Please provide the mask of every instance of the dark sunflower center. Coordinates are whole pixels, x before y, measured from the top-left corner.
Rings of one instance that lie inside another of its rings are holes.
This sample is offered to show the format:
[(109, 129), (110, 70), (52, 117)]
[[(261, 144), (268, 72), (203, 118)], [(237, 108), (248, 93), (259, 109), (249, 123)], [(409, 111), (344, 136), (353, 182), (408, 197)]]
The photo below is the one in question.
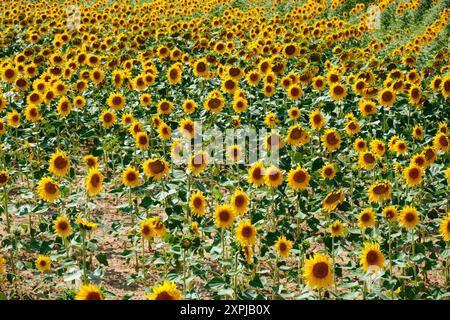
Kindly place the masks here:
[(45, 191), (49, 194), (55, 194), (57, 191), (56, 185), (55, 184), (51, 182), (47, 182), (45, 185)]
[(363, 157), (365, 162), (369, 164), (371, 164), (375, 162), (375, 157), (370, 153), (365, 153)]
[(414, 213), (410, 212), (409, 212), (405, 215), (405, 219), (407, 222), (411, 222), (410, 223), (415, 221), (415, 217)]
[(197, 209), (201, 207), (203, 203), (202, 199), (200, 197), (196, 197), (195, 199), (194, 197), (193, 203), (195, 208), (197, 208)]
[(213, 110), (219, 108), (221, 104), (221, 100), (217, 98), (214, 98), (210, 100), (209, 99), (208, 104), (209, 108)]
[(100, 293), (92, 291), (90, 292), (86, 295), (86, 300), (101, 300), (101, 296)]
[(98, 187), (100, 183), (100, 176), (98, 174), (94, 174), (91, 178), (90, 180), (91, 184), (95, 187)]
[(341, 86), (335, 86), (333, 90), (336, 95), (340, 95), (344, 93), (344, 88)]
[(333, 146), (334, 145), (335, 145), (339, 142), (335, 134), (333, 133), (329, 133), (331, 134), (327, 134), (326, 139), (326, 140), (328, 144)]
[(7, 178), (6, 174), (2, 173), (0, 175), (0, 184), (3, 184), (7, 182)]
[(63, 231), (67, 230), (68, 229), (68, 225), (67, 222), (63, 221), (61, 221), (60, 223), (59, 221), (58, 228), (59, 229)]
[(68, 162), (66, 158), (62, 156), (59, 156), (54, 160), (54, 164), (57, 169), (63, 169), (67, 167)]
[(313, 267), (313, 273), (314, 277), (319, 278), (321, 279), (326, 277), (327, 276), (329, 272), (329, 268), (327, 263), (323, 262), (317, 262)]
[(134, 181), (137, 179), (137, 176), (135, 172), (128, 172), (126, 176), (127, 181), (133, 182)]
[(163, 172), (165, 168), (164, 164), (160, 160), (156, 160), (156, 161), (150, 163), (149, 166), (151, 171), (156, 174)]
[(156, 297), (155, 300), (174, 300), (174, 296), (173, 298), (168, 292), (164, 291), (160, 292)]
[(249, 226), (245, 226), (245, 228), (244, 226), (241, 232), (241, 235), (245, 238), (250, 238), (253, 234), (253, 228)]
[(262, 172), (261, 168), (258, 167), (253, 170), (252, 175), (253, 179), (258, 180), (260, 180), (261, 179), (263, 175), (262, 176)]
[(393, 98), (393, 94), (391, 92), (387, 91), (388, 92), (384, 92), (382, 95), (382, 100), (386, 102), (390, 102)]
[(379, 185), (377, 185), (373, 188), (373, 192), (378, 195), (381, 195), (387, 193), (389, 189), (387, 185), (383, 184)]
[(366, 260), (369, 265), (373, 265), (377, 264), (378, 260), (378, 253), (376, 251), (372, 250), (368, 252), (366, 256)]
[(121, 104), (122, 102), (122, 98), (118, 96), (115, 96), (112, 100), (113, 105), (117, 106)]
[(409, 172), (409, 176), (413, 179), (415, 179), (419, 177), (419, 170), (416, 168), (412, 168)]
[(302, 183), (306, 181), (307, 177), (306, 173), (302, 171), (298, 171), (294, 173), (293, 180), (298, 183)]
[(220, 221), (225, 222), (227, 222), (230, 218), (230, 212), (226, 211), (228, 210), (223, 210), (219, 213), (219, 217)]
[(243, 195), (239, 195), (235, 197), (235, 201), (234, 201), (236, 206), (238, 207), (242, 207), (245, 203), (245, 197)]

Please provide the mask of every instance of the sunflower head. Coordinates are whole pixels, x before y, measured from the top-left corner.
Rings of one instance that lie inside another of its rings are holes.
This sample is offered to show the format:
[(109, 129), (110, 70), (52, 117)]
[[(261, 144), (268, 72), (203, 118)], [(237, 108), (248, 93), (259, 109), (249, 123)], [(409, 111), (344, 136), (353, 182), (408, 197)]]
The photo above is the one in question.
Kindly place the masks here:
[(420, 222), (420, 215), (416, 208), (410, 206), (406, 206), (400, 211), (399, 218), (399, 224), (408, 229), (412, 229), (413, 228)]
[(54, 229), (56, 234), (61, 237), (64, 238), (68, 237), (72, 232), (72, 230), (69, 219), (65, 216), (59, 216), (55, 221), (53, 225)]
[(285, 236), (280, 236), (275, 243), (275, 247), (277, 254), (281, 257), (288, 257), (292, 249), (293, 245), (292, 241), (288, 240)]
[(147, 295), (146, 296), (147, 299), (152, 300), (182, 300), (181, 292), (176, 288), (176, 284), (173, 282), (169, 282), (165, 280), (163, 284), (159, 284), (151, 287), (152, 293)]
[(100, 289), (95, 286), (91, 284), (86, 284), (88, 285), (82, 285), (79, 289), (75, 297), (75, 300), (104, 300), (104, 298), (103, 294)]
[(240, 222), (237, 227), (235, 232), (236, 240), (243, 246), (249, 245), (250, 246), (254, 244), (256, 240), (256, 236), (257, 232), (256, 229), (248, 219)]
[(35, 261), (35, 265), (36, 267), (40, 272), (44, 272), (50, 270), (51, 266), (51, 261), (50, 257), (41, 255), (39, 255)]
[(334, 279), (332, 267), (330, 259), (327, 255), (316, 253), (311, 257), (305, 260), (305, 263), (303, 271), (303, 275), (308, 285), (313, 288), (316, 289), (328, 288), (333, 283)]
[(370, 271), (374, 271), (384, 268), (384, 256), (381, 252), (379, 243), (371, 242), (373, 243), (364, 243), (364, 248), (360, 256), (360, 263), (362, 267), (365, 272)]
[(225, 205), (218, 205), (215, 210), (215, 223), (217, 227), (217, 228), (226, 229), (230, 227), (233, 223), (235, 218), (235, 214), (233, 208), (229, 205), (223, 204)]

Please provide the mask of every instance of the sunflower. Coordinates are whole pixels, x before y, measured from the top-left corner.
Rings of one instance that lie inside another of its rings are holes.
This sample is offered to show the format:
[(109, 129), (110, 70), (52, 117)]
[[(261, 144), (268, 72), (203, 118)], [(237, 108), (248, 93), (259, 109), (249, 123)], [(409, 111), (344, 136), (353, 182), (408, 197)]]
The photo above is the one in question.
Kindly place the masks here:
[(371, 242), (373, 243), (364, 243), (364, 248), (361, 253), (360, 258), (360, 264), (365, 272), (370, 271), (375, 271), (380, 268), (384, 268), (384, 256), (381, 252), (379, 243)]
[[(450, 187), (450, 166), (448, 167), (447, 168), (445, 172), (445, 176), (447, 180), (447, 185), (449, 185)], [(0, 174), (0, 187), (1, 185), (1, 172)]]
[(405, 178), (406, 182), (409, 186), (415, 186), (421, 183), (422, 182), (423, 170), (421, 167), (414, 165), (407, 167), (403, 170), (403, 174)]
[(450, 73), (449, 73), (442, 79), (441, 86), (441, 92), (442, 96), (447, 97), (447, 98), (450, 97)]
[(59, 198), (60, 194), (59, 186), (52, 178), (48, 177), (44, 177), (38, 182), (37, 189), (39, 197), (45, 201), (49, 202), (53, 202)]
[(107, 101), (108, 106), (113, 109), (115, 110), (119, 110), (123, 108), (125, 105), (126, 101), (124, 96), (120, 93), (111, 93), (108, 98)]
[(107, 129), (113, 127), (116, 121), (116, 114), (113, 112), (108, 110), (104, 110), (100, 116), (99, 118), (103, 126), (103, 127)]
[(98, 224), (97, 224), (93, 222), (87, 221), (78, 216), (76, 219), (76, 222), (81, 230), (86, 231), (90, 231), (94, 230), (98, 228)]
[(387, 218), (389, 222), (392, 222), (396, 220), (398, 216), (398, 211), (396, 207), (397, 206), (388, 206), (384, 208), (382, 212), (385, 217)]
[(310, 113), (309, 122), (313, 130), (319, 130), (326, 125), (325, 119), (319, 110), (315, 109)]
[(145, 240), (149, 240), (153, 238), (156, 234), (154, 227), (153, 220), (149, 219), (147, 219), (140, 224), (140, 233)]
[(337, 191), (336, 191), (328, 193), (325, 197), (322, 204), (323, 209), (327, 211), (331, 211), (335, 210), (338, 205), (344, 201), (344, 192), (341, 190)]
[(70, 114), (71, 110), (71, 105), (67, 97), (62, 97), (59, 101), (57, 105), (57, 110), (59, 114), (61, 117), (65, 117)]
[(150, 159), (146, 161), (142, 164), (143, 170), (146, 175), (156, 180), (159, 180), (165, 176), (170, 172), (170, 167), (167, 162), (163, 159), (153, 158), (155, 159)]
[(360, 127), (359, 123), (355, 120), (352, 120), (347, 123), (345, 127), (346, 132), (350, 135), (354, 135), (358, 133), (360, 131)]
[(372, 184), (368, 191), (369, 195), (369, 201), (372, 202), (382, 202), (382, 201), (391, 199), (392, 195), (392, 187), (390, 182), (386, 180), (384, 180), (379, 182)]
[(264, 143), (265, 145), (267, 150), (278, 150), (283, 147), (281, 137), (278, 133), (274, 132), (272, 133), (267, 134)]
[(427, 146), (423, 149), (422, 154), (424, 155), (427, 162), (427, 166), (431, 165), (435, 161), (437, 157), (437, 153), (434, 147), (428, 146)]
[(157, 109), (158, 115), (166, 115), (171, 113), (173, 109), (173, 103), (167, 100), (168, 99), (162, 99), (157, 105)]
[(246, 74), (246, 80), (249, 85), (253, 87), (258, 85), (259, 81), (261, 80), (262, 76), (258, 71), (254, 70), (252, 70)]
[(445, 242), (446, 241), (450, 241), (450, 212), (448, 212), (446, 217), (443, 219), (442, 220), (440, 224), (439, 230)]
[(65, 152), (63, 151), (58, 151), (53, 154), (52, 155), (49, 161), (49, 168), (48, 170), (56, 176), (58, 177), (62, 177), (66, 176), (70, 169), (70, 161)]
[(377, 112), (376, 104), (373, 101), (369, 100), (360, 100), (358, 104), (359, 108), (360, 111), (363, 117), (365, 117), (371, 115), (378, 113)]
[(205, 59), (201, 59), (196, 61), (195, 60), (193, 67), (194, 75), (197, 77), (206, 77), (209, 72), (207, 60)]
[(358, 216), (358, 222), (360, 227), (363, 228), (373, 227), (375, 225), (376, 221), (376, 214), (372, 208), (366, 208), (362, 210)]
[(163, 284), (156, 285), (151, 287), (152, 293), (146, 295), (146, 298), (150, 300), (182, 300), (181, 292), (177, 289), (175, 282), (168, 282), (166, 279)]
[(332, 284), (334, 280), (332, 267), (331, 262), (328, 256), (323, 254), (315, 253), (311, 258), (305, 259), (305, 263), (303, 271), (303, 276), (306, 280), (307, 283), (311, 288), (316, 289), (328, 288)]
[(335, 129), (331, 128), (332, 129), (327, 129), (323, 135), (322, 136), (322, 143), (325, 148), (329, 151), (331, 152), (338, 149), (339, 148), (341, 143), (341, 139), (340, 135)]
[(337, 220), (336, 220), (330, 225), (329, 230), (333, 238), (334, 237), (342, 237), (344, 230), (344, 226), (341, 221)]
[(321, 76), (317, 76), (312, 79), (312, 83), (314, 90), (319, 91), (321, 91), (325, 89), (327, 83), (325, 77)]
[(400, 212), (399, 217), (399, 224), (408, 229), (414, 228), (420, 221), (419, 213), (416, 209), (416, 208), (409, 206), (404, 206)]
[(235, 93), (238, 88), (238, 82), (234, 79), (230, 77), (231, 78), (226, 78), (222, 81), (221, 88), (225, 93), (231, 94)]
[(0, 136), (4, 135), (6, 131), (6, 126), (3, 120), (3, 119), (0, 118)]
[(287, 240), (285, 236), (280, 236), (277, 240), (274, 245), (277, 253), (280, 257), (284, 257), (284, 258), (289, 256), (292, 249), (293, 245), (292, 241), (288, 240)]
[(359, 153), (367, 151), (367, 143), (361, 138), (356, 138), (353, 144), (354, 149)]
[(208, 155), (206, 152), (202, 152), (196, 155), (192, 155), (190, 159), (189, 158), (188, 166), (189, 170), (195, 175), (199, 175), (206, 167), (208, 164)]
[(3, 170), (1, 171), (0, 172), (0, 187), (2, 187), (6, 185), (8, 183), (9, 179), (9, 175), (7, 171)]
[(96, 168), (91, 168), (85, 180), (86, 189), (90, 197), (91, 196), (95, 196), (101, 192), (103, 185), (103, 176), (100, 171)]
[(195, 127), (194, 123), (191, 119), (187, 118), (183, 118), (185, 119), (181, 119), (179, 125), (179, 130), (180, 130), (182, 135), (187, 139), (191, 139), (194, 137), (195, 131)]
[(164, 237), (164, 236), (166, 233), (166, 229), (164, 224), (158, 217), (154, 217), (149, 219), (152, 224), (154, 233), (156, 237)]
[(272, 128), (274, 128), (275, 127), (277, 122), (279, 121), (278, 118), (275, 113), (271, 112), (272, 113), (268, 113), (265, 117), (264, 123), (267, 127)]
[(428, 165), (428, 164), (426, 160), (425, 155), (422, 153), (418, 154), (415, 154), (411, 159), (410, 166), (415, 166), (413, 165), (423, 168), (421, 169), (425, 169)]
[(289, 118), (293, 121), (297, 120), (300, 116), (300, 109), (296, 107), (292, 107), (288, 110), (288, 114)]
[(76, 292), (75, 300), (104, 300), (103, 294), (102, 293), (100, 289), (95, 286), (91, 284), (86, 284), (88, 285), (82, 285), (79, 289), (77, 293)]
[(332, 84), (330, 90), (330, 96), (335, 100), (339, 101), (345, 99), (345, 98), (347, 95), (347, 89), (343, 84), (339, 83), (334, 83), (336, 84)]
[(408, 146), (407, 146), (406, 142), (401, 139), (397, 139), (393, 147), (394, 151), (399, 155), (405, 154), (408, 150)]
[(21, 118), (20, 113), (18, 113), (15, 109), (7, 114), (7, 122), (9, 126), (16, 128), (20, 125), (20, 120)]
[(139, 121), (135, 120), (130, 124), (129, 131), (131, 135), (136, 136), (138, 133), (143, 131), (143, 126)]
[(384, 154), (386, 149), (385, 145), (381, 140), (377, 139), (373, 139), (370, 143), (370, 148), (373, 153), (380, 157), (382, 157)]
[(288, 186), (292, 188), (294, 190), (302, 190), (306, 189), (309, 185), (310, 177), (306, 169), (305, 169), (300, 166), (299, 165), (296, 169), (292, 168), (289, 172), (287, 176), (287, 178)]
[(279, 168), (273, 165), (270, 166), (270, 167), (265, 170), (265, 185), (275, 188), (282, 184), (283, 178), (282, 173)]
[(74, 105), (78, 108), (81, 109), (86, 105), (86, 101), (84, 97), (80, 96), (76, 96), (73, 100)]
[(135, 139), (136, 147), (140, 149), (144, 150), (148, 149), (149, 145), (149, 140), (148, 136), (146, 132), (140, 131), (142, 132), (138, 132), (135, 136)]
[(248, 103), (246, 99), (238, 97), (233, 100), (233, 109), (235, 112), (236, 113), (241, 113), (247, 110)]
[(149, 106), (151, 104), (152, 100), (151, 95), (148, 93), (144, 93), (142, 94), (141, 94), (139, 99), (141, 104), (141, 105), (145, 106)]
[(296, 101), (296, 100), (300, 99), (303, 93), (301, 87), (295, 84), (292, 84), (287, 90), (288, 95), (289, 97), (292, 101)]
[(307, 143), (310, 139), (310, 135), (308, 131), (307, 131), (299, 125), (295, 125), (295, 126), (290, 127), (287, 132), (286, 141), (289, 145), (296, 146)]
[(184, 101), (182, 106), (184, 111), (184, 112), (189, 114), (195, 112), (197, 105), (195, 101), (190, 99), (188, 99)]
[(324, 180), (328, 178), (328, 179), (332, 180), (335, 177), (336, 171), (333, 165), (334, 164), (327, 164), (323, 166), (321, 170), (321, 175)]
[(225, 103), (223, 96), (218, 90), (214, 90), (208, 94), (207, 98), (204, 103), (204, 108), (208, 111), (213, 113), (217, 113), (221, 111), (222, 111), (223, 107), (224, 107)]
[(241, 214), (241, 215), (245, 214), (248, 210), (249, 198), (247, 194), (241, 189), (237, 189), (231, 197), (230, 201), (230, 205), (231, 205), (236, 215), (237, 214)]
[(243, 246), (249, 245), (250, 246), (254, 244), (256, 240), (256, 236), (257, 232), (256, 228), (253, 226), (249, 219), (240, 222), (237, 227), (235, 233), (236, 238), (239, 243)]
[(38, 107), (34, 105), (28, 105), (25, 109), (25, 119), (31, 122), (35, 122), (41, 118), (40, 112)]
[(233, 223), (235, 218), (235, 214), (233, 208), (229, 205), (225, 204), (223, 205), (218, 205), (215, 209), (215, 223), (217, 228), (220, 228), (225, 229), (230, 227)]
[(258, 161), (251, 166), (248, 171), (248, 179), (247, 177), (248, 182), (254, 186), (259, 186), (265, 183), (265, 171), (263, 163)]
[(53, 225), (56, 234), (61, 237), (64, 238), (68, 237), (72, 232), (72, 230), (69, 219), (65, 216), (59, 216), (55, 221)]
[(378, 102), (381, 106), (388, 107), (392, 106), (395, 103), (396, 99), (396, 95), (393, 91), (393, 90), (389, 88), (385, 88), (379, 92), (378, 98)]
[(122, 182), (125, 186), (130, 187), (135, 187), (140, 185), (140, 183), (139, 172), (133, 167), (129, 167), (125, 169), (122, 174)]
[(441, 132), (436, 135), (433, 140), (433, 145), (436, 150), (439, 151), (447, 152), (450, 148), (450, 142), (448, 136), (447, 138), (447, 134)]
[(251, 248), (251, 247), (246, 245), (242, 247), (242, 250), (246, 263), (249, 265), (253, 264), (253, 252)]
[(83, 160), (87, 168), (96, 168), (98, 165), (99, 161), (98, 157), (96, 157), (92, 155), (87, 155), (83, 157)]
[(191, 196), (189, 202), (189, 207), (194, 215), (199, 216), (204, 216), (206, 212), (206, 206), (207, 204), (205, 196), (199, 191), (195, 191)]
[(50, 257), (41, 255), (39, 255), (35, 261), (35, 265), (36, 267), (40, 272), (44, 272), (50, 270), (51, 266), (51, 261)]
[(167, 77), (169, 84), (174, 85), (174, 84), (178, 84), (181, 82), (182, 78), (182, 70), (180, 67), (179, 63), (175, 63), (167, 69)]

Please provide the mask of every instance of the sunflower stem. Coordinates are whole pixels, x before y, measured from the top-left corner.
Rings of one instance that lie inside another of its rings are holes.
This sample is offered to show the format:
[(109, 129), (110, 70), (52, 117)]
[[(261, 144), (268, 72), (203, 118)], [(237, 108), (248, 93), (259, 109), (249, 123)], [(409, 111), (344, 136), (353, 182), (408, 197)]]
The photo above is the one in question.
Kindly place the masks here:
[(145, 283), (146, 275), (146, 269), (145, 264), (146, 266), (145, 259), (145, 239), (146, 238), (142, 237), (141, 245), (142, 251), (142, 265), (144, 281)]
[(415, 241), (414, 232), (415, 231), (411, 230), (411, 245), (412, 255), (410, 255), (410, 261), (412, 265), (414, 278), (415, 285), (417, 285), (418, 281), (417, 276), (417, 271), (415, 265), (412, 260), (415, 255)]
[[(392, 244), (391, 237), (392, 227), (391, 223), (389, 223), (388, 232), (388, 250), (389, 264), (390, 276), (391, 282), (393, 279), (393, 273), (392, 266), (393, 268), (392, 257)], [(391, 291), (391, 299), (394, 299), (394, 291), (392, 286)]]
[(183, 255), (182, 253), (183, 260), (182, 264), (183, 280), (183, 292), (185, 293), (187, 292), (186, 277), (186, 249), (183, 249)]
[(8, 209), (8, 195), (6, 186), (4, 186), (3, 189), (4, 210), (6, 217), (6, 228), (8, 235), (11, 233), (11, 223), (9, 214)]
[(81, 232), (82, 238), (82, 256), (83, 274), (83, 284), (87, 284), (88, 282), (87, 274), (86, 261), (86, 241), (85, 236), (86, 238), (86, 233), (83, 229)]

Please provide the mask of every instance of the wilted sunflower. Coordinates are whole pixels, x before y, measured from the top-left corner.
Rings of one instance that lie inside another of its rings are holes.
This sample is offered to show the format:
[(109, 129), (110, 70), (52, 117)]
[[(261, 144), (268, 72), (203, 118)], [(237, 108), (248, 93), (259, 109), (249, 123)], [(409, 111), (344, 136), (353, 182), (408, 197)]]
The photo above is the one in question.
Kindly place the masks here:
[(159, 180), (165, 176), (170, 172), (170, 167), (167, 162), (163, 159), (153, 158), (155, 159), (150, 159), (146, 161), (142, 164), (143, 170), (146, 175), (156, 180)]
[(151, 287), (152, 293), (146, 295), (146, 298), (150, 300), (182, 300), (181, 292), (177, 289), (175, 282), (168, 282), (166, 279), (163, 284), (156, 285)]
[(254, 186), (259, 186), (265, 183), (265, 171), (263, 163), (258, 161), (251, 166), (248, 171), (248, 179), (247, 177), (248, 182)]
[(358, 222), (360, 227), (363, 228), (372, 227), (375, 225), (376, 221), (376, 215), (375, 211), (371, 208), (366, 208), (362, 210), (358, 216)]
[(277, 240), (274, 245), (277, 253), (280, 257), (288, 257), (292, 249), (293, 245), (292, 241), (288, 240), (287, 240), (285, 236), (280, 236)]
[(323, 209), (327, 211), (331, 211), (335, 210), (338, 205), (344, 201), (344, 193), (342, 190), (338, 190), (340, 191), (331, 192), (326, 195), (323, 201), (322, 205)]
[(316, 289), (328, 288), (333, 283), (334, 279), (332, 267), (331, 262), (328, 256), (323, 254), (315, 253), (313, 256), (305, 260), (303, 275), (307, 283), (311, 288)]
[(331, 128), (332, 129), (327, 129), (323, 135), (322, 136), (322, 143), (325, 148), (330, 152), (336, 150), (340, 147), (341, 142), (341, 138), (340, 135), (335, 129)]
[(336, 220), (330, 225), (329, 230), (333, 238), (334, 237), (341, 237), (343, 234), (344, 230), (344, 226), (341, 221), (337, 220)]
[(233, 223), (235, 218), (235, 214), (233, 208), (229, 205), (225, 204), (223, 205), (218, 205), (215, 209), (215, 223), (217, 228), (227, 229), (227, 228), (231, 227)]
[(243, 215), (243, 214), (247, 213), (248, 210), (249, 198), (248, 196), (242, 189), (238, 188), (231, 197), (230, 201), (230, 205), (231, 205), (235, 213)]
[(125, 169), (122, 174), (122, 182), (125, 186), (130, 187), (135, 187), (140, 185), (140, 183), (139, 172), (133, 167), (129, 167)]
[(60, 150), (52, 154), (52, 155), (49, 161), (49, 168), (48, 170), (56, 176), (58, 177), (62, 177), (66, 176), (70, 169), (70, 161), (65, 152)]
[(392, 196), (392, 187), (390, 182), (386, 180), (384, 180), (376, 183), (372, 184), (368, 191), (369, 195), (369, 201), (372, 202), (381, 202), (385, 200), (389, 200)]
[(439, 229), (444, 241), (450, 241), (450, 212), (448, 212), (446, 217), (441, 221)]
[(206, 211), (206, 199), (204, 195), (199, 191), (196, 191), (191, 195), (189, 203), (189, 206), (193, 214), (197, 216), (201, 216), (205, 215)]
[(59, 198), (60, 194), (60, 192), (58, 184), (50, 177), (43, 177), (38, 183), (37, 188), (38, 194), (40, 198), (48, 202), (53, 202)]
[(237, 227), (235, 233), (236, 240), (243, 246), (249, 245), (250, 246), (254, 244), (256, 240), (256, 236), (257, 232), (256, 228), (253, 226), (249, 219), (240, 222)]
[(334, 164), (327, 164), (323, 166), (321, 170), (321, 175), (324, 180), (328, 178), (328, 179), (332, 180), (335, 177), (336, 171), (333, 165)]
[(88, 285), (82, 285), (79, 289), (75, 297), (75, 300), (104, 300), (103, 294), (102, 293), (100, 289), (95, 286), (91, 284), (86, 284)]
[(242, 250), (246, 263), (250, 265), (253, 263), (253, 252), (250, 246), (244, 246), (243, 245)]
[(380, 268), (384, 268), (384, 256), (381, 252), (379, 243), (371, 242), (373, 243), (364, 243), (364, 248), (360, 256), (360, 264), (365, 272), (370, 271), (376, 271)]
[(69, 219), (65, 216), (59, 216), (55, 221), (53, 225), (54, 229), (56, 234), (61, 237), (64, 238), (68, 237), (72, 232), (72, 230)]
[(411, 229), (415, 227), (420, 221), (419, 213), (416, 209), (416, 208), (409, 206), (404, 206), (400, 212), (399, 217), (399, 224), (408, 229)]
[(44, 272), (50, 270), (51, 266), (51, 261), (50, 257), (41, 255), (39, 255), (35, 261), (35, 265), (36, 267), (40, 272)]
[(290, 187), (295, 190), (302, 190), (306, 189), (309, 185), (310, 177), (306, 169), (305, 169), (300, 166), (299, 165), (296, 169), (292, 168), (289, 172), (287, 176), (287, 182), (289, 186)]
[(90, 197), (91, 196), (95, 196), (101, 192), (103, 185), (103, 176), (100, 171), (96, 168), (91, 168), (85, 180), (86, 189)]

